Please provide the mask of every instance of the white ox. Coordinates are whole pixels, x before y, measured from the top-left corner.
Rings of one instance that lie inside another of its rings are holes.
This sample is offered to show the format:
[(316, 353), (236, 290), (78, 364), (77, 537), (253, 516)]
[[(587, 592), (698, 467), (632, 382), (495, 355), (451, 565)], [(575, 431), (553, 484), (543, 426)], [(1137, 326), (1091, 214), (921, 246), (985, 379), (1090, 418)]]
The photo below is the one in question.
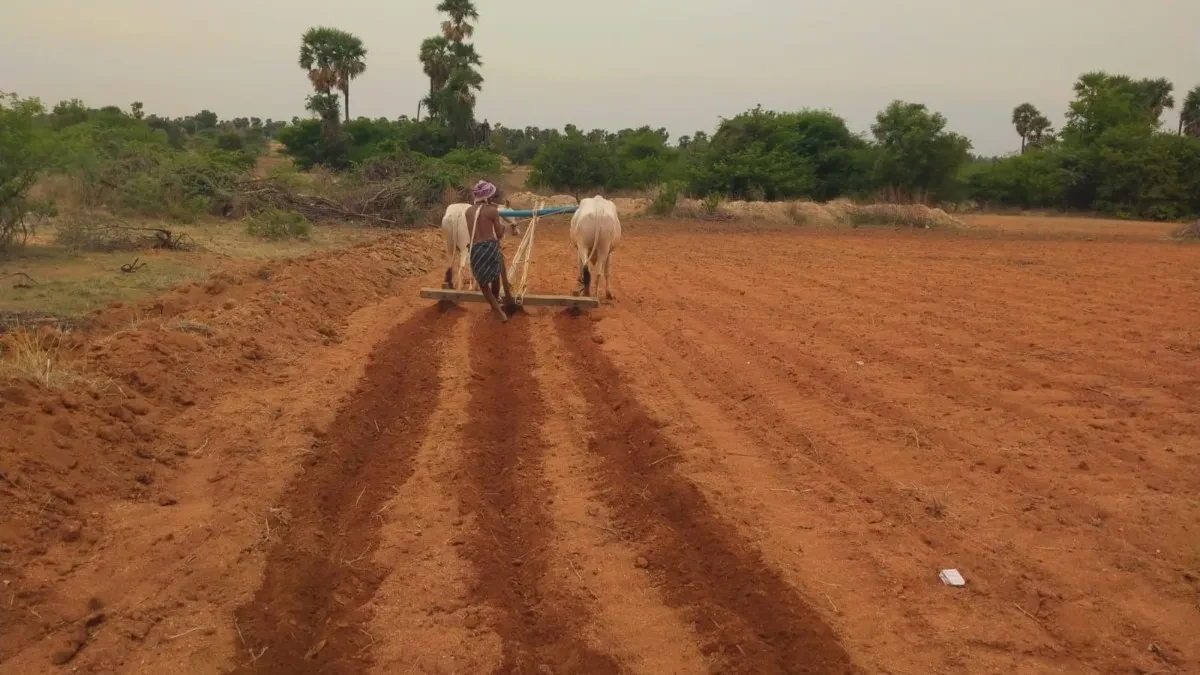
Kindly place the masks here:
[(612, 300), (611, 279), (611, 257), (621, 238), (621, 225), (615, 204), (601, 196), (582, 199), (572, 218), (570, 228), (570, 238), (576, 249), (580, 268), (579, 285), (575, 295), (591, 295), (592, 273), (596, 275), (596, 290), (598, 296), (600, 288), (600, 276), (604, 278), (606, 299)]
[[(465, 273), (469, 265), (468, 248), (471, 241), (471, 228), (466, 216), (471, 204), (455, 203), (447, 207), (442, 220), (442, 226), (447, 264), (443, 287), (461, 289), (465, 278), (469, 287), (474, 287), (474, 279)], [(505, 235), (512, 234), (520, 236), (520, 227), (509, 218), (501, 217), (501, 221), (504, 226)]]

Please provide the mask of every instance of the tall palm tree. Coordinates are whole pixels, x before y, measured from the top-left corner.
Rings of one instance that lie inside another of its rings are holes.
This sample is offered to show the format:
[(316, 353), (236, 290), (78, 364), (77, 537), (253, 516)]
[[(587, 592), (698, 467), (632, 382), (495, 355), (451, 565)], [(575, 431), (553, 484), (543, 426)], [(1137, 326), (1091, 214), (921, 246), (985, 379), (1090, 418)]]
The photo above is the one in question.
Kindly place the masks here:
[(1042, 117), (1040, 111), (1030, 103), (1024, 103), (1014, 108), (1012, 115), (1012, 122), (1017, 132), (1021, 138), (1021, 153), (1025, 152), (1027, 144), (1034, 121), (1038, 118)]
[(453, 69), (453, 56), (450, 49), (451, 41), (443, 36), (425, 38), (420, 47), (419, 58), (423, 66), (423, 72), (430, 78), (430, 94), (432, 95), (445, 86)]
[(334, 60), (333, 67), (337, 75), (337, 87), (343, 94), (345, 103), (344, 110), (346, 122), (350, 120), (349, 88), (351, 81), (364, 73), (366, 68), (365, 60), (367, 51), (360, 38), (349, 33), (338, 31), (334, 46)]
[(479, 14), (472, 0), (443, 0), (437, 7), (438, 12), (446, 13), (450, 18), (442, 23), (443, 34), (446, 39), (456, 43), (461, 43), (472, 36), (475, 28), (467, 22), (470, 20), (478, 20)]
[(1200, 85), (1189, 91), (1185, 98), (1181, 108), (1180, 119), (1180, 134), (1196, 137), (1200, 138)]
[(338, 30), (324, 27), (314, 27), (305, 32), (302, 37), (299, 58), (299, 66), (308, 72), (308, 78), (318, 94), (328, 94), (337, 83), (337, 75), (334, 69), (335, 59), (335, 48)]
[(444, 85), (431, 93), (426, 98), (425, 106), (432, 117), (442, 117), (473, 108), (476, 102), (475, 92), (481, 90), (484, 78), (471, 67), (459, 67), (454, 69)]
[(430, 78), (430, 92), (422, 101), (428, 117), (448, 126), (460, 142), (466, 142), (474, 124), (473, 118), (477, 92), (482, 88), (483, 78), (477, 69), (483, 64), (473, 45), (465, 41), (474, 34), (474, 26), (469, 22), (480, 18), (473, 0), (442, 0), (436, 8), (450, 17), (442, 23), (442, 34), (423, 40), (419, 54), (424, 73)]
[(482, 61), (472, 45), (467, 43), (453, 43), (442, 35), (425, 39), (422, 43), (419, 56), (424, 72), (430, 79), (430, 94), (432, 95), (445, 88), (459, 70), (471, 71), (468, 80), (483, 79), (474, 68), (482, 66)]
[(336, 88), (345, 96), (345, 120), (350, 120), (349, 99), (349, 83), (365, 71), (365, 59), (367, 52), (361, 40), (352, 34), (338, 29), (326, 27), (315, 27), (308, 30), (302, 37), (299, 60), (299, 65), (308, 72), (308, 77), (317, 94), (329, 94)]

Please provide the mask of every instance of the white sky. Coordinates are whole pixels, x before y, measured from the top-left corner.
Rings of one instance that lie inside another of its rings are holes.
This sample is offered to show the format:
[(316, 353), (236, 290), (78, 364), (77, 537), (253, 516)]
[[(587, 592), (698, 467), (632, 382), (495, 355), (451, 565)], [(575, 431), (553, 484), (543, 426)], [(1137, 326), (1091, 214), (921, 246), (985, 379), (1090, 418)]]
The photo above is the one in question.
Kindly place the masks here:
[[(866, 132), (876, 112), (894, 98), (923, 102), (948, 116), (951, 128), (970, 137), (980, 154), (1006, 153), (1020, 146), (1010, 124), (1011, 108), (1025, 100), (1034, 103), (1060, 127), (1074, 78), (1089, 69), (1168, 78), (1176, 84), (1176, 99), (1200, 82), (1200, 3), (1195, 0), (776, 0), (656, 0), (476, 0), (481, 14), (475, 43), (484, 60), (485, 83), (477, 116), (509, 126), (582, 127), (666, 126), (674, 136), (715, 128), (719, 116), (731, 116), (759, 103), (770, 109), (829, 108), (846, 118), (853, 130)], [(351, 113), (370, 117), (412, 115), (428, 86), (416, 57), (420, 40), (438, 31), (437, 0), (210, 0), (203, 3), (155, 0), (0, 0), (0, 90), (38, 96), (49, 104), (76, 96), (95, 106), (143, 101), (148, 112), (180, 117), (208, 107), (224, 118), (252, 116), (288, 119), (303, 112), (308, 83), (296, 62), (300, 34), (311, 25), (330, 25), (360, 35), (369, 51), (367, 72), (351, 88)], [(1174, 129), (1178, 113), (1168, 111), (1164, 123)]]

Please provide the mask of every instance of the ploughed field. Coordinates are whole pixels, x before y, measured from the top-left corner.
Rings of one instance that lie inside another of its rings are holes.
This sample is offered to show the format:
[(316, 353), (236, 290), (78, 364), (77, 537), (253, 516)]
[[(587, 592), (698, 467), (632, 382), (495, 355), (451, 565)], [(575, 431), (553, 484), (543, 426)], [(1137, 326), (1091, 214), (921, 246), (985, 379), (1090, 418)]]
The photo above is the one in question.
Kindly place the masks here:
[[(430, 230), (292, 261), (237, 267), (141, 306), (109, 308), (76, 352), (113, 382), (94, 396), (7, 383), (0, 388), (0, 578), (0, 672), (257, 673), (1200, 673), (1200, 247), (1171, 243), (1160, 225), (981, 216), (972, 231), (819, 230), (754, 224), (630, 221), (613, 260), (615, 302), (583, 316), (536, 308), (501, 326), (479, 305), (445, 310), (417, 297), (419, 288), (441, 283), (440, 239)], [(575, 281), (564, 221), (546, 220), (537, 235), (531, 292), (567, 293)], [(944, 568), (959, 569), (967, 585), (954, 589), (937, 578)]]

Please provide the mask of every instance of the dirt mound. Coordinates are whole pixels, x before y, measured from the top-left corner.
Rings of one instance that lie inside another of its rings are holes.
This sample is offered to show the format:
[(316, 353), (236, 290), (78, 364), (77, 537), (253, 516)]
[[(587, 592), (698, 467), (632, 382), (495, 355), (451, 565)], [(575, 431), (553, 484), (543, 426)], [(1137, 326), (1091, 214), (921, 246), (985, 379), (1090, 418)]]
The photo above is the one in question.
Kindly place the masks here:
[(540, 202), (544, 202), (545, 207), (574, 206), (578, 204), (577, 200), (573, 197), (569, 195), (560, 195), (546, 196), (531, 192), (519, 192), (508, 196), (507, 201), (510, 207), (518, 209), (529, 209), (533, 208)]
[[(281, 368), (314, 348), (340, 340), (343, 320), (353, 311), (386, 297), (395, 280), (422, 274), (434, 268), (437, 232), (424, 231), (395, 236), (369, 245), (287, 261), (238, 265), (201, 283), (186, 284), (159, 299), (136, 305), (116, 304), (89, 317), (87, 333), (61, 333), (44, 327), (37, 337), (42, 344), (52, 341), (68, 368), (87, 373), (91, 387), (54, 391), (30, 379), (0, 379), (0, 552), (6, 580), (26, 603), (47, 597), (57, 573), (81, 562), (104, 535), (94, 505), (104, 501), (125, 500), (169, 507), (176, 503), (172, 494), (159, 488), (180, 462), (198, 448), (184, 446), (171, 431), (171, 420), (192, 406), (212, 399), (230, 384), (274, 380)], [(0, 653), (8, 655), (52, 626), (26, 611), (6, 620)], [(54, 553), (45, 565), (39, 560), (50, 551)]]
[(823, 204), (805, 201), (767, 202), (734, 201), (722, 203), (717, 210), (734, 218), (781, 224), (791, 224), (813, 226), (845, 226), (875, 224), (928, 228), (966, 228), (967, 224), (942, 210), (921, 205), (880, 204), (860, 205), (846, 199), (839, 199)]
[(719, 205), (718, 212), (726, 214), (736, 219), (745, 219), (772, 223), (823, 226), (842, 224), (842, 220), (830, 212), (823, 205), (813, 202), (797, 201), (775, 202), (757, 202), (733, 201)]

